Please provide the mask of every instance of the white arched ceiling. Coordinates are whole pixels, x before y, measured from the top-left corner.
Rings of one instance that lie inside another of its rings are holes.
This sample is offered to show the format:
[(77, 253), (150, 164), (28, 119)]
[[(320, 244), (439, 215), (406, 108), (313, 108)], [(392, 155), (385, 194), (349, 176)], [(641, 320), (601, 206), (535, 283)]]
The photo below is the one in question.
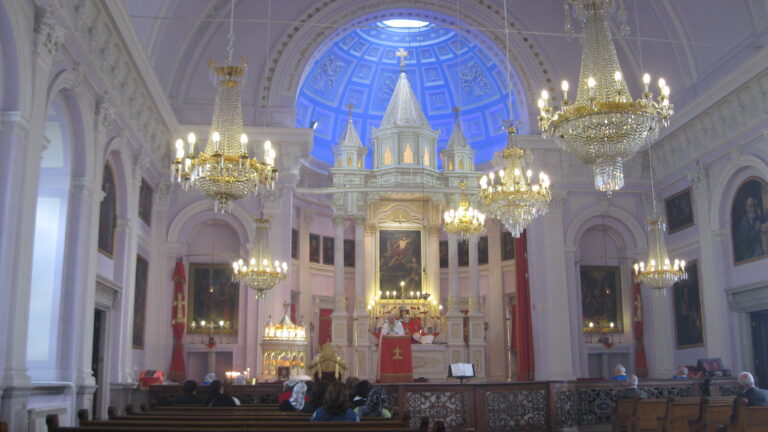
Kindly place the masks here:
[[(631, 36), (617, 42), (622, 65), (639, 79), (640, 68), (664, 77), (673, 89), (673, 102), (680, 108), (707, 87), (757, 53), (763, 42), (768, 14), (765, 5), (755, 1), (689, 0), (626, 0)], [(446, 16), (456, 16), (455, 2), (439, 0), (404, 1), (336, 0), (236, 0), (235, 58), (247, 57), (251, 63), (243, 99), (246, 124), (262, 125), (259, 108), (267, 99), (274, 110), (291, 109), (301, 72), (315, 49), (343, 25), (367, 14), (397, 7), (402, 3), (405, 7), (431, 10)], [(210, 123), (214, 94), (206, 64), (209, 59), (221, 61), (226, 55), (229, 0), (173, 0), (151, 1), (123, 0), (144, 49), (181, 123)], [(575, 80), (578, 72), (581, 48), (578, 39), (568, 43), (563, 36), (563, 7), (560, 1), (508, 1), (509, 15), (513, 23), (511, 40), (514, 60), (528, 80), (527, 94), (534, 96), (543, 85), (557, 88), (561, 79)], [(498, 45), (503, 47), (503, 0), (462, 0), (459, 4), (459, 19), (477, 27)], [(529, 110), (535, 113), (535, 100), (528, 96)], [(297, 55), (307, 57), (296, 70)], [(291, 65), (297, 72), (280, 74), (289, 69), (283, 65)], [(272, 17), (267, 25), (268, 10)], [(640, 34), (641, 44), (634, 38)]]

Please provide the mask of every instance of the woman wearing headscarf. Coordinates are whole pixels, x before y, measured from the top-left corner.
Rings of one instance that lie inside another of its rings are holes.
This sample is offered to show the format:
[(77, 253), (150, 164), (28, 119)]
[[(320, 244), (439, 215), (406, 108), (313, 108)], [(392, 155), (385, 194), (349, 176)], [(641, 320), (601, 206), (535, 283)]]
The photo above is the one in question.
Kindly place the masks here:
[(386, 396), (382, 387), (374, 387), (367, 396), (365, 405), (359, 406), (359, 413), (360, 417), (381, 417), (388, 418), (392, 416), (390, 410), (384, 406)]
[(292, 406), (294, 411), (301, 411), (305, 405), (306, 399), (307, 387), (306, 383), (300, 381), (294, 386), (293, 390), (292, 395), (289, 400), (290, 405)]

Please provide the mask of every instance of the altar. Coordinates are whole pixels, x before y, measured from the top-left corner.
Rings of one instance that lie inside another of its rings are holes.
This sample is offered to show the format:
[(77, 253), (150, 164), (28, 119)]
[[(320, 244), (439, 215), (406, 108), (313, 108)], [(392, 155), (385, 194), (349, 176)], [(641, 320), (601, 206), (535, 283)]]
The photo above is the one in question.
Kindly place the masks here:
[[(426, 378), (431, 382), (445, 383), (457, 381), (447, 377), (448, 366), (450, 365), (449, 355), (449, 351), (446, 344), (415, 344), (411, 344), (413, 368), (413, 379)], [(378, 370), (379, 348), (374, 345), (372, 358), (374, 359), (374, 370)]]

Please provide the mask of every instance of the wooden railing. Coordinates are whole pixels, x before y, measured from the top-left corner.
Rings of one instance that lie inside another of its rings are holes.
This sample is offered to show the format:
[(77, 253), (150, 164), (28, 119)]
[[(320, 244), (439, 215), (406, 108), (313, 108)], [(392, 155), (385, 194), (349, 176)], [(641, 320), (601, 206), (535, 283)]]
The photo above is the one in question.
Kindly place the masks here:
[[(386, 390), (388, 405), (397, 413), (409, 412), (413, 427), (418, 427), (419, 419), (424, 416), (443, 420), (450, 429), (472, 428), (479, 431), (521, 430), (560, 430), (583, 426), (608, 426), (615, 407), (617, 393), (623, 390), (623, 383), (614, 381), (545, 381), (541, 382), (529, 382), (442, 384), (423, 383), (403, 384), (381, 384)], [(651, 398), (702, 396), (705, 383), (702, 379), (682, 380), (643, 380), (639, 386)], [(246, 403), (269, 403), (275, 399), (281, 388), (278, 384), (263, 384), (254, 386), (233, 386), (233, 394)], [(735, 378), (715, 378), (709, 384), (709, 395), (714, 396), (728, 396), (734, 394), (736, 386)], [(159, 402), (181, 392), (180, 386), (151, 386), (150, 391), (152, 401)], [(208, 389), (201, 387), (200, 394)]]

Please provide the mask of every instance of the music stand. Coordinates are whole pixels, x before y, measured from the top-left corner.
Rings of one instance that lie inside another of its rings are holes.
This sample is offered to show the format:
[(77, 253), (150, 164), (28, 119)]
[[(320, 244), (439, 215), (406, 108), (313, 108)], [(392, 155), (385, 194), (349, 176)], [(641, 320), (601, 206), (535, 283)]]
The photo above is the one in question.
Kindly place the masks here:
[(460, 384), (463, 384), (463, 379), (476, 377), (474, 365), (472, 364), (461, 364), (464, 365), (471, 366), (471, 375), (466, 375), (454, 376), (452, 372), (452, 365), (449, 365), (448, 370), (448, 377), (451, 378), (457, 378), (460, 380)]

